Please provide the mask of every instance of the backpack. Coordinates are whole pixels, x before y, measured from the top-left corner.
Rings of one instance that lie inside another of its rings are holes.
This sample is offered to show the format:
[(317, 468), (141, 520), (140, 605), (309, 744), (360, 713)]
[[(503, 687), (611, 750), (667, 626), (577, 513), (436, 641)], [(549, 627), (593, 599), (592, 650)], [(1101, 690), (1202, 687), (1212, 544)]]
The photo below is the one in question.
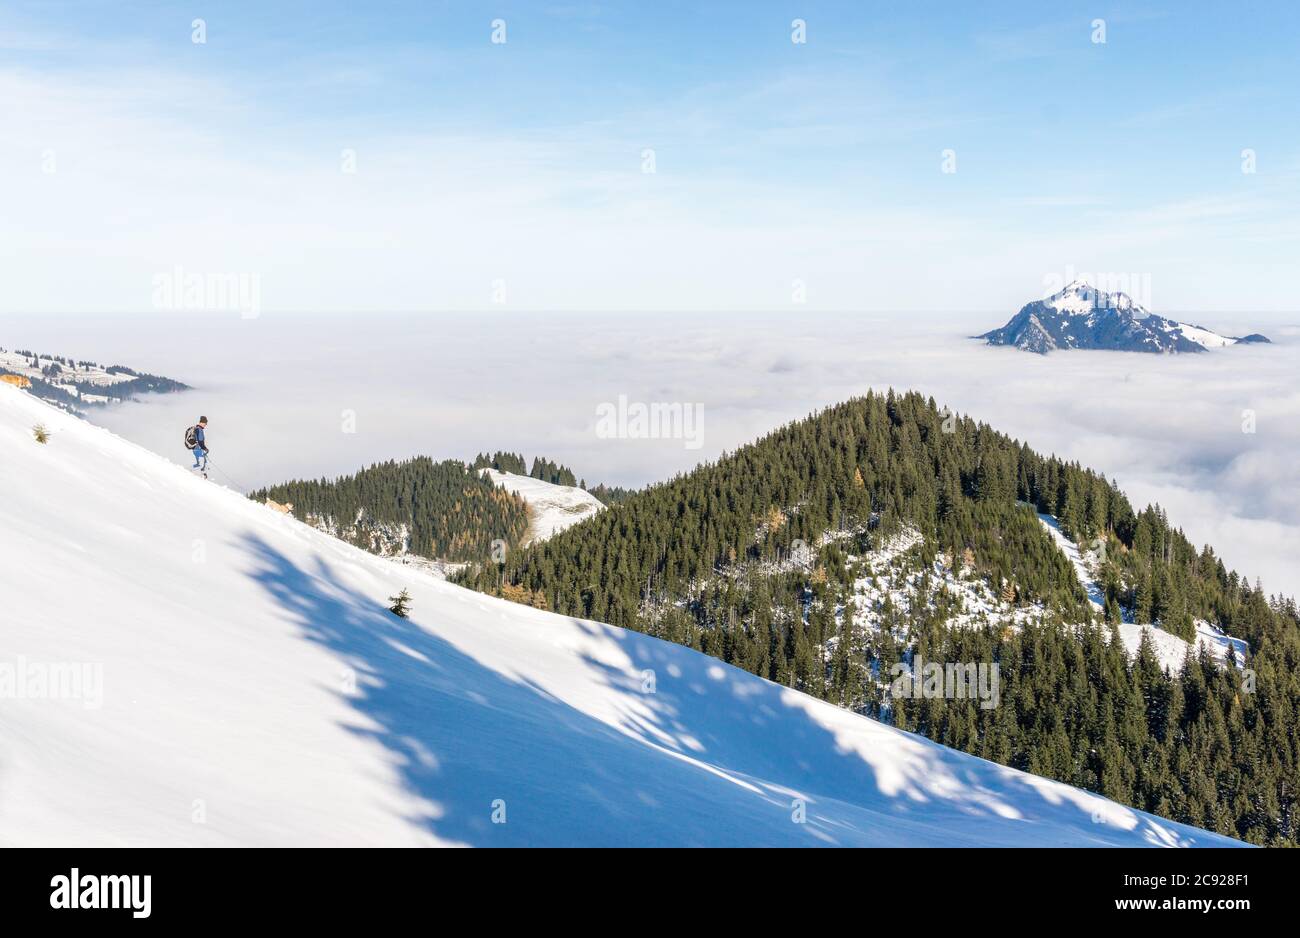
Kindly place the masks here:
[(197, 432), (197, 424), (185, 430), (185, 448), (192, 450), (198, 446)]

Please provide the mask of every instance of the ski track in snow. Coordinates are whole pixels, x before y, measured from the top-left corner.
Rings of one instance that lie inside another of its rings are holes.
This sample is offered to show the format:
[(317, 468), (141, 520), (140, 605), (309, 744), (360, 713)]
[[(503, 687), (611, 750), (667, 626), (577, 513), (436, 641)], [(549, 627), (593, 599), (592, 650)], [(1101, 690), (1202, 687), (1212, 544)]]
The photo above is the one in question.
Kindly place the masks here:
[[(772, 845), (1066, 845), (1201, 846), (1241, 844), (1112, 803), (1096, 795), (965, 755), (744, 673), (694, 651), (598, 623), (567, 618), (468, 591), (346, 545), (7, 386), (0, 386), (0, 666), (10, 679), (0, 706), (0, 845)], [(33, 678), (52, 662), (100, 671), (103, 694), (40, 696)], [(397, 619), (383, 607), (403, 587), (413, 596), (411, 619)], [(46, 446), (34, 442), (30, 428), (40, 421), (54, 434)], [(801, 800), (807, 822), (792, 820)]]

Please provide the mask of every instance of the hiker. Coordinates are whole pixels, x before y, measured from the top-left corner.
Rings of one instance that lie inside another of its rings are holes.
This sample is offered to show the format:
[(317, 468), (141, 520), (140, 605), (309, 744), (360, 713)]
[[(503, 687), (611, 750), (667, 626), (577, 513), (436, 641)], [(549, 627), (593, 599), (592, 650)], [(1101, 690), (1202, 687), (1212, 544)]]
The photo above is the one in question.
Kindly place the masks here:
[(208, 421), (206, 416), (201, 416), (197, 424), (186, 431), (185, 440), (186, 447), (192, 451), (195, 458), (195, 462), (192, 468), (201, 471), (206, 477), (207, 458), (210, 451), (205, 438), (205, 431)]

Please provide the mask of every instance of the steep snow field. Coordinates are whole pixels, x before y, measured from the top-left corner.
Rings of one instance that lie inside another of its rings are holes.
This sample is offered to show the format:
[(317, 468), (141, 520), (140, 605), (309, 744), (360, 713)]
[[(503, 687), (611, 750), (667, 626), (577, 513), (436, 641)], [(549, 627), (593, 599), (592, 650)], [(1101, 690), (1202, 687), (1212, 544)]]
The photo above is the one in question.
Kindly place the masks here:
[[(7, 386), (0, 386), (0, 845), (546, 844), (675, 845), (1227, 845), (1236, 843), (1113, 804), (1099, 797), (960, 754), (738, 671), (695, 652), (597, 623), (574, 620), (479, 595), (354, 549)], [(411, 620), (384, 611), (385, 598), (405, 587), (414, 598)], [(48, 445), (35, 443), (30, 428), (41, 421), (53, 432)], [(60, 694), (45, 679), (63, 674)]]
[(558, 485), (534, 478), (488, 468), (480, 471), (498, 486), (519, 495), (527, 502), (532, 518), (527, 541), (543, 540), (593, 515), (604, 507), (600, 501), (582, 488)]

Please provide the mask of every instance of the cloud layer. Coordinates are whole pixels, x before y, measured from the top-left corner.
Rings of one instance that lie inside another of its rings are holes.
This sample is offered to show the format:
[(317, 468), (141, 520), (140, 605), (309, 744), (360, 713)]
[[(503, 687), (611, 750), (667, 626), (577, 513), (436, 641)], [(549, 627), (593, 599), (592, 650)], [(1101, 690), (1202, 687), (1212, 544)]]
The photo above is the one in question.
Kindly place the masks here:
[[(671, 477), (816, 409), (873, 388), (916, 389), (1034, 446), (1106, 473), (1139, 505), (1159, 501), (1195, 543), (1210, 542), (1229, 564), (1274, 590), (1300, 594), (1300, 360), (1300, 329), (1274, 328), (1275, 344), (1176, 357), (1096, 352), (1058, 353), (1041, 357), (964, 338), (993, 324), (985, 319), (953, 316), (848, 316), (797, 312), (784, 316), (395, 315), (238, 317), (181, 315), (127, 318), (0, 319), (5, 344), (118, 362), (188, 381), (199, 390), (97, 413), (97, 421), (171, 458), (184, 460), (180, 432), (202, 412), (209, 416), (218, 478), (244, 489), (292, 477), (334, 475), (383, 459), (416, 455), (468, 459), (481, 450), (505, 449), (562, 460), (591, 483), (643, 484)], [(702, 449), (689, 449), (683, 439), (608, 438), (597, 431), (598, 408), (624, 394), (630, 402), (703, 405)]]

